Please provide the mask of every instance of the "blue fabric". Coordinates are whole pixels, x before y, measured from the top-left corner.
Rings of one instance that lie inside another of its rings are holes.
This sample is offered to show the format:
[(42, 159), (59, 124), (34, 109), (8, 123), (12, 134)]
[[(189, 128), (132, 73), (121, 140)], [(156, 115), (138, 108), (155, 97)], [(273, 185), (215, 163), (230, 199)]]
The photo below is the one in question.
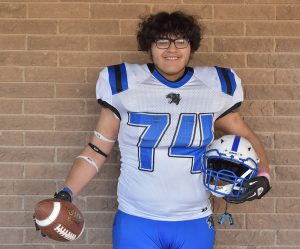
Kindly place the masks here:
[(113, 241), (114, 249), (213, 249), (215, 237), (215, 232), (214, 228), (208, 220), (211, 220), (211, 217), (206, 217), (198, 219), (185, 221), (161, 221), (146, 219), (130, 215), (118, 210), (116, 214), (113, 229)]

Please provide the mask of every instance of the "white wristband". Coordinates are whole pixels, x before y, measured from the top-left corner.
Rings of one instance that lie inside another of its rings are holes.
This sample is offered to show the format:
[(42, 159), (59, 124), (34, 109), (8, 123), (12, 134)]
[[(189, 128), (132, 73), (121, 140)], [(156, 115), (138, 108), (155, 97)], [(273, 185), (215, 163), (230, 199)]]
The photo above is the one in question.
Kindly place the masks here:
[(94, 135), (99, 139), (107, 142), (113, 143), (117, 140), (112, 140), (107, 138), (103, 135), (100, 133), (96, 131), (94, 131)]
[(94, 160), (88, 157), (84, 156), (77, 156), (76, 159), (82, 159), (86, 161), (95, 168), (97, 173), (98, 173), (99, 169)]

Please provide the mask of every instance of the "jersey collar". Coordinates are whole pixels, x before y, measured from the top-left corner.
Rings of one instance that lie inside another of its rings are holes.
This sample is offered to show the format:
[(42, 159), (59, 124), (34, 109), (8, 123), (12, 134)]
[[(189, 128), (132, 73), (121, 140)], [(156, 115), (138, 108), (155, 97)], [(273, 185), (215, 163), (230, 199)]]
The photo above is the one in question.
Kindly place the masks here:
[(157, 71), (159, 70), (156, 70), (154, 64), (152, 63), (148, 63), (147, 65), (149, 70), (156, 79), (167, 86), (173, 88), (178, 88), (182, 86), (189, 81), (192, 76), (194, 71), (193, 68), (189, 67), (186, 67), (183, 76), (178, 79), (175, 81), (170, 81), (168, 80)]

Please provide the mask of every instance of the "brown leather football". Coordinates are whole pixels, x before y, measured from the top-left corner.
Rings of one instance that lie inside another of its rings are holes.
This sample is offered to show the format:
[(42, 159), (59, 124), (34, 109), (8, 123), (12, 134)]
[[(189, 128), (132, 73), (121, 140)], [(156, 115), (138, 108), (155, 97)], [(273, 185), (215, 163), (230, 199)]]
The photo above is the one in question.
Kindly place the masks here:
[(42, 233), (48, 237), (55, 240), (60, 241), (71, 241), (76, 239), (80, 237), (84, 229), (84, 219), (82, 214), (76, 206), (70, 202), (60, 199), (52, 198), (43, 200), (37, 203), (35, 209), (35, 220)]

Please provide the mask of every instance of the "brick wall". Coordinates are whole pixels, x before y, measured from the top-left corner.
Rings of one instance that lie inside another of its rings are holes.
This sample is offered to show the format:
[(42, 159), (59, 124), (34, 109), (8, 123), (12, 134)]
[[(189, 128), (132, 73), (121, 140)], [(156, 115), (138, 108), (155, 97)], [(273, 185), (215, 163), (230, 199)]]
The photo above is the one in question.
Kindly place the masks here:
[[(95, 83), (99, 69), (106, 65), (123, 61), (143, 63), (147, 61), (146, 55), (136, 51), (135, 28), (139, 15), (164, 10), (182, 9), (198, 16), (206, 27), (201, 49), (193, 58), (192, 65), (220, 65), (234, 68), (242, 78), (245, 91), (246, 99), (241, 111), (244, 117), (263, 140), (271, 162), (272, 182), (273, 188), (270, 194), (263, 200), (236, 206), (231, 205), (229, 209), (235, 217), (236, 225), (218, 227), (216, 249), (300, 249), (300, 161), (299, 157), (300, 147), (300, 85), (300, 0), (107, 0), (0, 0), (0, 196), (0, 249), (106, 249), (111, 248), (111, 227), (116, 204), (116, 179), (119, 173), (119, 155), (116, 147), (100, 174), (75, 201), (84, 213), (87, 227), (82, 237), (74, 243), (62, 244), (40, 237), (34, 230), (31, 218), (34, 205), (38, 200), (48, 197), (61, 186), (74, 158), (88, 141), (100, 108), (94, 98)], [(213, 203), (217, 215), (223, 211), (224, 205), (217, 200)]]

